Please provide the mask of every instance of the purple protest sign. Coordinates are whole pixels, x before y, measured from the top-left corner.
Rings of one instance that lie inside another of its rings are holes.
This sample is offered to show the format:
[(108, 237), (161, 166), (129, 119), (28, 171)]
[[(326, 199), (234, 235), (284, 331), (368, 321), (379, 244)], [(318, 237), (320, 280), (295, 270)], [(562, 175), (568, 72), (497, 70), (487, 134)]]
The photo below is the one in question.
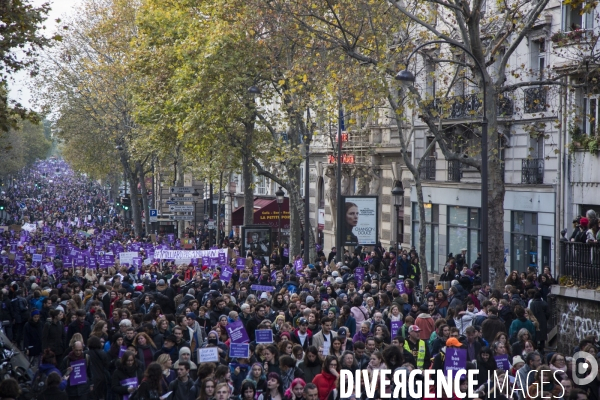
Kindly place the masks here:
[(46, 255), (50, 257), (54, 257), (56, 254), (56, 246), (52, 245), (48, 245), (46, 248)]
[(220, 249), (216, 246), (212, 246), (211, 245), (210, 250), (217, 250)]
[[(507, 371), (510, 369), (510, 363), (508, 357), (508, 355), (499, 355), (494, 357), (496, 361), (497, 367), (502, 370)], [(465, 351), (464, 349), (465, 353), (464, 359), (466, 360), (466, 349)]]
[(235, 321), (237, 322), (232, 322), (227, 325), (226, 328), (232, 343), (245, 343), (249, 342), (249, 338), (246, 330), (244, 326), (242, 321)]
[(7, 265), (9, 263), (9, 259), (8, 256), (3, 255), (1, 256), (0, 257), (0, 264)]
[[(124, 386), (137, 388), (138, 386), (138, 381), (137, 377), (133, 377), (135, 378), (131, 378), (120, 381), (121, 386)], [(129, 400), (130, 395), (129, 394), (123, 396), (123, 400)]]
[(271, 292), (275, 290), (275, 288), (271, 286), (263, 285), (258, 285), (254, 284), (256, 285), (251, 285), (251, 290)]
[(73, 369), (70, 375), (69, 380), (70, 386), (75, 386), (80, 385), (86, 383), (88, 379), (87, 374), (86, 365), (86, 361), (84, 358), (83, 360), (73, 361), (70, 363), (70, 367)]
[(246, 263), (246, 259), (244, 258), (237, 258), (236, 261), (236, 265), (237, 269), (245, 269)]
[(404, 293), (406, 293), (406, 289), (403, 280), (397, 280), (396, 282), (396, 286), (399, 291), (400, 295)]
[(229, 354), (230, 358), (249, 358), (249, 344), (245, 343), (231, 343), (230, 348), (230, 352)]
[(297, 273), (301, 273), (303, 269), (303, 261), (302, 259), (298, 259), (294, 261), (294, 266)]
[(253, 271), (253, 275), (256, 277), (258, 277), (260, 273), (260, 270), (262, 263), (260, 260), (254, 260), (252, 271)]
[(226, 257), (226, 253), (224, 252), (219, 252), (218, 257), (218, 261), (220, 265), (223, 265), (227, 263)]
[(119, 353), (119, 358), (121, 358), (123, 354), (127, 351), (127, 346), (120, 346)]
[(52, 263), (47, 263), (43, 265), (43, 266), (46, 271), (48, 275), (51, 275), (55, 273), (54, 267)]
[(210, 264), (210, 258), (207, 256), (202, 256), (202, 265), (205, 266), (209, 266)]
[(142, 265), (142, 258), (138, 257), (133, 257), (132, 259), (132, 263), (134, 267), (136, 267), (140, 268)]
[(26, 275), (27, 270), (26, 269), (26, 265), (24, 261), (18, 261), (15, 268), (15, 273), (19, 275)]
[[(355, 270), (354, 274), (356, 279), (357, 284), (357, 288), (361, 288), (363, 283), (365, 274), (365, 270), (364, 267), (356, 267)], [(394, 337), (394, 335), (391, 336)]]
[(226, 282), (230, 282), (231, 278), (233, 274), (233, 270), (231, 267), (225, 266), (223, 267), (222, 268), (221, 275), (221, 279)]
[(447, 372), (449, 370), (455, 373), (461, 370), (466, 370), (467, 356), (467, 350), (453, 347), (447, 347), (446, 352), (444, 364), (444, 368)]
[(255, 341), (257, 344), (264, 343), (272, 344), (273, 342), (273, 331), (269, 329), (263, 329), (261, 330), (255, 330)]
[(398, 335), (397, 334), (400, 330), (403, 324), (403, 322), (401, 321), (392, 321), (390, 322), (391, 332), (391, 337), (394, 338)]
[(289, 257), (289, 247), (288, 249), (287, 247), (283, 249), (283, 257)]

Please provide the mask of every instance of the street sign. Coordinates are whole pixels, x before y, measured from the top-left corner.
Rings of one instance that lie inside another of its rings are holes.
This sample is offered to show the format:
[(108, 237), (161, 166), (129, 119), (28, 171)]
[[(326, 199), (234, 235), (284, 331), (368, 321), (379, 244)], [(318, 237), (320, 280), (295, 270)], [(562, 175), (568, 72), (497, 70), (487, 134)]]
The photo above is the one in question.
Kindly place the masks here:
[(194, 188), (192, 187), (170, 187), (170, 193), (177, 194), (191, 194), (194, 192)]
[(173, 205), (177, 203), (174, 201), (166, 201), (167, 206), (168, 205)]
[(171, 212), (193, 212), (194, 210), (194, 206), (192, 205), (171, 205), (170, 204), (169, 209)]
[(192, 221), (194, 218), (194, 216), (188, 215), (172, 215), (171, 218), (171, 220), (178, 221)]
[(158, 213), (156, 209), (150, 209), (149, 212), (150, 222), (157, 222), (158, 218)]
[(208, 229), (211, 230), (215, 229), (215, 223), (214, 219), (209, 219), (208, 224)]
[(172, 197), (171, 196), (170, 201), (177, 202), (191, 202), (195, 200), (195, 198), (193, 197)]

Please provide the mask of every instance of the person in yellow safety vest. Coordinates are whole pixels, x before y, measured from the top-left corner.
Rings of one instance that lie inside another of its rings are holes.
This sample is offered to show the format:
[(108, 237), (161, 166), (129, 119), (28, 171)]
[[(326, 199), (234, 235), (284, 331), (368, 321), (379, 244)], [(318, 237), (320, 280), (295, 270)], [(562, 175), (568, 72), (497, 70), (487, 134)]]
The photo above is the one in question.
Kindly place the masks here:
[(427, 345), (425, 341), (420, 339), (420, 328), (415, 325), (411, 325), (408, 330), (409, 335), (408, 340), (406, 340), (404, 344), (404, 348), (411, 353), (416, 361), (416, 368), (421, 370), (428, 369), (430, 365), (431, 361), (431, 356)]

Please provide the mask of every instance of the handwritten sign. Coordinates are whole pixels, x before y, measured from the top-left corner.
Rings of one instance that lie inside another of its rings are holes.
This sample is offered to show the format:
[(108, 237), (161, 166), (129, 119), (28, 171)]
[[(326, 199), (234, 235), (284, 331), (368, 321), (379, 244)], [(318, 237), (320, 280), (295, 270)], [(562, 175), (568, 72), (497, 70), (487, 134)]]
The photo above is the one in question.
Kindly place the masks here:
[(447, 347), (446, 350), (444, 365), (445, 370), (453, 371), (454, 374), (462, 370), (466, 370), (467, 356), (467, 350), (453, 347)]
[(267, 343), (269, 344), (273, 343), (273, 331), (269, 329), (264, 329), (266, 330), (255, 330), (255, 340), (257, 344), (263, 343)]
[(198, 358), (199, 362), (219, 362), (218, 348), (216, 347), (212, 347), (208, 348), (202, 348), (198, 349)]
[(391, 321), (390, 325), (391, 329), (391, 337), (394, 338), (396, 337), (401, 328), (403, 324), (403, 322), (401, 321)]
[(229, 354), (230, 358), (249, 358), (249, 344), (245, 343), (231, 343), (230, 348), (230, 352)]

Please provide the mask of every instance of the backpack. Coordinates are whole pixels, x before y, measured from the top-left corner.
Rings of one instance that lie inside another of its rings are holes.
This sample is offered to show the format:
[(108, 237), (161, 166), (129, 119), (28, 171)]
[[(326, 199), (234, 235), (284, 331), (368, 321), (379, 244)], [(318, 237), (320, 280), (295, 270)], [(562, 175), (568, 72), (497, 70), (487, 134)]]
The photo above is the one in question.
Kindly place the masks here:
[(182, 302), (182, 303), (179, 304), (176, 310), (176, 315), (181, 315), (184, 311), (187, 306), (187, 304)]
[(39, 370), (36, 374), (32, 383), (28, 398), (32, 400), (38, 399), (41, 394), (46, 388), (46, 381), (47, 377), (46, 373), (41, 373)]

